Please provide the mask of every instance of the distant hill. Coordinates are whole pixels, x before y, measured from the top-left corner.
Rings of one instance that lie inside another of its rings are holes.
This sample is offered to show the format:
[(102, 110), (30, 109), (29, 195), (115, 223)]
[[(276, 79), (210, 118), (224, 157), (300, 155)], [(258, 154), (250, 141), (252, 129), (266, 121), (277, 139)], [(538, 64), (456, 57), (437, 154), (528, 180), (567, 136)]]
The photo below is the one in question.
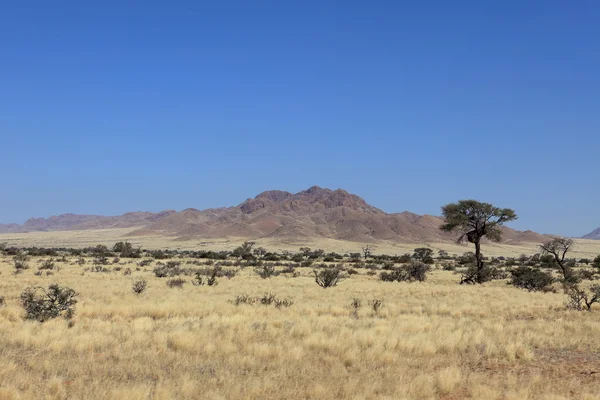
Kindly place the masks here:
[[(170, 210), (158, 213), (136, 212), (112, 217), (66, 214), (55, 217), (31, 219), (22, 225), (0, 225), (0, 232), (50, 231), (134, 227), (142, 227), (131, 233), (139, 236), (161, 234), (184, 240), (200, 237), (209, 238), (235, 237), (252, 238), (275, 238), (292, 241), (307, 238), (328, 238), (366, 243), (387, 240), (408, 243), (431, 242), (451, 242), (456, 236), (438, 230), (443, 221), (439, 216), (419, 215), (407, 212), (389, 214), (367, 203), (360, 197), (341, 189), (333, 190), (314, 186), (306, 190), (294, 194), (285, 191), (273, 190), (264, 192), (234, 207), (200, 210), (191, 208), (178, 212)], [(544, 242), (549, 237), (530, 231), (521, 232), (503, 226), (503, 243)]]
[(118, 228), (137, 227), (151, 223), (177, 212), (173, 210), (168, 210), (157, 213), (145, 212), (131, 212), (118, 216), (79, 215), (75, 214), (64, 214), (47, 218), (32, 218), (26, 221), (23, 225), (13, 224), (0, 224), (0, 233), (32, 232), (39, 231), (53, 231), (76, 230), (99, 229)]
[(582, 239), (587, 239), (600, 240), (600, 228), (598, 228), (593, 231), (589, 233), (586, 235), (582, 236)]

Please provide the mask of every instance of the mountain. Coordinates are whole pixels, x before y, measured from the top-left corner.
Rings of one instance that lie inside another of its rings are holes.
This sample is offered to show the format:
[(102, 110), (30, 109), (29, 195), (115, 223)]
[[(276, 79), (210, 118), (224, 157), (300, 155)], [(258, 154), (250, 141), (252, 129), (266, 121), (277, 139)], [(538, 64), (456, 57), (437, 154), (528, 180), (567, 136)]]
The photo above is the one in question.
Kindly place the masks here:
[(587, 239), (600, 240), (600, 228), (598, 228), (593, 231), (581, 237), (583, 239)]
[[(155, 214), (138, 212), (112, 217), (66, 214), (56, 217), (32, 219), (21, 225), (0, 225), (0, 231), (18, 232), (29, 231), (95, 229), (126, 227), (138, 227), (130, 235), (165, 235), (184, 240), (200, 237), (208, 238), (239, 237), (252, 239), (263, 238), (276, 238), (283, 241), (294, 241), (306, 238), (328, 238), (360, 242), (373, 242), (385, 240), (407, 243), (430, 242), (451, 242), (457, 236), (438, 230), (443, 221), (439, 216), (419, 215), (407, 212), (389, 214), (368, 204), (364, 199), (341, 189), (333, 190), (315, 186), (294, 194), (289, 192), (276, 190), (267, 191), (246, 200), (237, 206), (203, 210), (191, 208), (178, 212), (170, 210)], [(503, 226), (503, 242), (511, 244), (546, 241), (549, 237), (530, 231), (521, 232)]]
[(98, 229), (119, 228), (136, 227), (149, 224), (175, 213), (177, 212), (173, 210), (168, 210), (157, 213), (145, 212), (131, 212), (118, 216), (79, 215), (75, 214), (64, 214), (47, 218), (32, 218), (26, 221), (23, 225), (13, 224), (0, 224), (0, 233), (43, 231), (85, 230), (90, 229)]

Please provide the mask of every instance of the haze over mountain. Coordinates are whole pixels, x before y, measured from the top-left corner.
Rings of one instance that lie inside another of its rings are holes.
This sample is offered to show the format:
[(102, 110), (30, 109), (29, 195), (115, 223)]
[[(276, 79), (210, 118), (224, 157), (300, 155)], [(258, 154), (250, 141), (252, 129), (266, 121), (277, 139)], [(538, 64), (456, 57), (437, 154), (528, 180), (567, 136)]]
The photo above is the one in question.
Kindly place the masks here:
[(583, 239), (587, 239), (600, 240), (600, 227), (581, 237)]
[[(208, 238), (236, 237), (253, 238), (274, 238), (291, 241), (318, 237), (361, 242), (373, 242), (384, 240), (408, 243), (419, 242), (451, 242), (456, 236), (438, 230), (443, 220), (439, 217), (430, 215), (420, 215), (407, 212), (389, 214), (367, 203), (360, 197), (341, 189), (333, 190), (315, 186), (295, 194), (277, 190), (266, 191), (235, 206), (202, 210), (189, 208), (179, 212), (168, 210), (157, 213), (145, 212), (132, 212), (117, 216), (104, 216), (65, 214), (48, 218), (31, 218), (22, 225), (14, 224), (0, 225), (0, 232), (23, 232), (98, 229), (136, 227), (130, 235), (164, 235), (183, 240), (201, 237)], [(530, 231), (517, 231), (504, 226), (503, 243), (512, 244), (527, 242), (542, 242), (549, 237)]]

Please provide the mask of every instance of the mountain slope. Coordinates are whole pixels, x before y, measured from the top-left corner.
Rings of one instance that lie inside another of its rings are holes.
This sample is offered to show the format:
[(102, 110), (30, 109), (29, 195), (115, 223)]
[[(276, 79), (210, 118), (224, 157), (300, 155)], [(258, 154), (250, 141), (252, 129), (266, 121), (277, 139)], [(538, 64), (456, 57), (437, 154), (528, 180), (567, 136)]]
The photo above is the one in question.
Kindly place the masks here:
[(582, 236), (582, 239), (587, 239), (600, 240), (600, 228), (598, 228), (593, 231), (589, 233), (586, 235)]
[(13, 224), (0, 224), (0, 233), (43, 231), (79, 230), (96, 229), (123, 228), (141, 226), (153, 223), (177, 212), (173, 210), (166, 210), (158, 213), (144, 212), (131, 212), (118, 216), (79, 215), (75, 214), (63, 214), (46, 218), (32, 218), (26, 221), (23, 225)]
[[(209, 238), (238, 237), (251, 239), (270, 238), (292, 241), (310, 238), (327, 238), (359, 242), (394, 241), (408, 243), (431, 242), (449, 242), (454, 240), (456, 235), (440, 231), (441, 218), (429, 215), (419, 215), (408, 212), (389, 214), (368, 204), (364, 199), (341, 189), (333, 190), (315, 186), (295, 194), (277, 190), (266, 191), (233, 207), (199, 210), (191, 208), (178, 212), (170, 210), (159, 213), (129, 213), (113, 217), (66, 214), (55, 217), (31, 219), (22, 225), (0, 225), (0, 231), (19, 232), (30, 231), (94, 229), (122, 227), (143, 227), (133, 231), (131, 235), (165, 235), (184, 240), (200, 237)], [(517, 244), (524, 242), (541, 242), (549, 238), (531, 231), (519, 232), (503, 226), (504, 243)]]

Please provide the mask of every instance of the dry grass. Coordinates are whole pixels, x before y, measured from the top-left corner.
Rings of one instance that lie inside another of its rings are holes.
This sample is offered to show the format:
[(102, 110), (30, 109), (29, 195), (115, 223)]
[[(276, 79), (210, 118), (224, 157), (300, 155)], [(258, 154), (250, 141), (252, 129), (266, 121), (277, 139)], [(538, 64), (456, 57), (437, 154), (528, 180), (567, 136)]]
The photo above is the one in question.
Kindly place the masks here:
[[(191, 399), (562, 399), (597, 399), (600, 391), (600, 308), (593, 313), (565, 311), (563, 294), (528, 293), (498, 282), (477, 287), (456, 285), (457, 276), (445, 271), (435, 271), (425, 283), (383, 283), (363, 270), (333, 289), (318, 288), (306, 269), (299, 278), (275, 277), (264, 281), (247, 268), (231, 280), (221, 279), (217, 287), (184, 285), (182, 289), (171, 289), (149, 269), (136, 271), (135, 264), (120, 266), (134, 271), (130, 277), (119, 272), (93, 273), (71, 263), (58, 263), (62, 269), (51, 276), (35, 276), (37, 260), (30, 261), (31, 269), (14, 276), (8, 257), (0, 262), (0, 294), (6, 297), (7, 306), (0, 308), (0, 399)], [(67, 285), (81, 293), (73, 326), (61, 318), (43, 324), (21, 320), (22, 312), (17, 303), (19, 294), (27, 285), (45, 285), (52, 283)], [(239, 294), (260, 295), (267, 291), (295, 300), (290, 308), (256, 305), (234, 305), (229, 301)], [(148, 290), (137, 297), (130, 288), (133, 280), (142, 277), (149, 281)], [(383, 298), (385, 306), (375, 314), (367, 302)], [(354, 298), (362, 299), (362, 307), (355, 312), (349, 305)]]

